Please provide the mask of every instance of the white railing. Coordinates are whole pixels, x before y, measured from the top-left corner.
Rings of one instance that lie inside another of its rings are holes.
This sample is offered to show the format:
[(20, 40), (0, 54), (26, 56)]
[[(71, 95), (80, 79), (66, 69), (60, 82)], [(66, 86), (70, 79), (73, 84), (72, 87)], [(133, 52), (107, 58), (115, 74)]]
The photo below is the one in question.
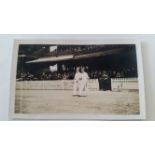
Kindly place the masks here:
[[(45, 90), (51, 89), (56, 90), (73, 90), (74, 81), (72, 80), (52, 80), (50, 81), (17, 81), (16, 84), (16, 89), (22, 89), (25, 90), (23, 89), (32, 90), (30, 89), (38, 90), (36, 89)], [(98, 79), (91, 79), (89, 80), (88, 81), (88, 89), (91, 90), (99, 90), (99, 86)]]
[(112, 78), (111, 81), (111, 85), (112, 91), (117, 91), (132, 90), (136, 90), (137, 92), (138, 88), (138, 79), (136, 78)]

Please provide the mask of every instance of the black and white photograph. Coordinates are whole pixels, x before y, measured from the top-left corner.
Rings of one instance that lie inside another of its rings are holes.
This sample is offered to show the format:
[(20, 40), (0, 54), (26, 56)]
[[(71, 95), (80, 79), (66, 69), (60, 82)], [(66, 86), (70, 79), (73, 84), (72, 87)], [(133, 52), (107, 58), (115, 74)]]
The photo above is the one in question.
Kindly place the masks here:
[(142, 75), (143, 71), (141, 57), (140, 47), (137, 43), (124, 41), (104, 41), (58, 41), (60, 40), (54, 41), (21, 41), (15, 41), (12, 75), (15, 79), (12, 85), (11, 109), (10, 113), (12, 118), (49, 119), (113, 119), (111, 120), (120, 119), (144, 119), (145, 113), (145, 107), (143, 98), (141, 99), (140, 93), (144, 93), (144, 88), (139, 86), (144, 83)]

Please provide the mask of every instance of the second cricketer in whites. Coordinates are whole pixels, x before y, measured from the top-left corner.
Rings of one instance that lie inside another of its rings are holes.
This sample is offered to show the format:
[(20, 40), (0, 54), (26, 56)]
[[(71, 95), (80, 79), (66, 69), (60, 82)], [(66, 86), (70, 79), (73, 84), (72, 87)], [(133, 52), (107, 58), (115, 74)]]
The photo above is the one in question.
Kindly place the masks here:
[(87, 73), (87, 71), (86, 73), (84, 68), (82, 68), (81, 71), (81, 75), (82, 79), (80, 84), (80, 88), (79, 95), (82, 96), (87, 96), (88, 94), (88, 84), (87, 84), (89, 77)]

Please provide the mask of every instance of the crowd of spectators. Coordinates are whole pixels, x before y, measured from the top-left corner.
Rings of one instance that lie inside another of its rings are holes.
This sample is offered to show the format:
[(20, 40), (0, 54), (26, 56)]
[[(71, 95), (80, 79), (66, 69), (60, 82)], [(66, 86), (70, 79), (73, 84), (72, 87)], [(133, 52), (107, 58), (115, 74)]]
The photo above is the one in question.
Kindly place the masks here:
[(97, 71), (99, 70), (94, 70), (89, 73), (88, 73), (90, 77), (91, 78), (93, 79), (105, 77), (112, 78), (124, 78), (137, 77), (137, 72), (135, 68), (126, 68), (128, 69), (115, 70), (117, 69), (109, 70), (101, 70)]
[(60, 72), (62, 73), (58, 72), (46, 72), (36, 73), (24, 72), (24, 73), (22, 72), (18, 72), (17, 75), (17, 80), (20, 81), (26, 81), (41, 80), (60, 80), (65, 79), (63, 80), (67, 79), (65, 80), (69, 79), (68, 80), (70, 79), (74, 79), (74, 74), (76, 73), (72, 72)]
[[(64, 71), (60, 72), (56, 71), (57, 72), (44, 71), (35, 73), (29, 72), (18, 71), (17, 76), (17, 80), (21, 81), (26, 80), (59, 80), (69, 80), (74, 79), (75, 71)], [(135, 68), (134, 67), (130, 67), (132, 68), (128, 68), (119, 70), (101, 70), (86, 70), (90, 78), (91, 79), (95, 79), (106, 78), (110, 79), (111, 78), (122, 78), (137, 77), (137, 72)]]

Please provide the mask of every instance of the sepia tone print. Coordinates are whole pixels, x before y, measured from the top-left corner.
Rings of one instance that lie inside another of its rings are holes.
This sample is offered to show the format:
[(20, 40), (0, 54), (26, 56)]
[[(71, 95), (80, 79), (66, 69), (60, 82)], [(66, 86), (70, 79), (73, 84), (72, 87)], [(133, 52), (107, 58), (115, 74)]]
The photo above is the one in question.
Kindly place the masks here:
[(85, 44), (81, 42), (81, 44), (70, 44), (48, 43), (18, 44), (18, 49), (15, 91), (15, 95), (14, 114), (21, 115), (39, 115), (40, 117), (46, 115), (67, 115), (76, 116), (80, 115), (121, 116), (140, 115), (139, 85), (136, 44), (97, 44), (93, 43), (89, 44)]

